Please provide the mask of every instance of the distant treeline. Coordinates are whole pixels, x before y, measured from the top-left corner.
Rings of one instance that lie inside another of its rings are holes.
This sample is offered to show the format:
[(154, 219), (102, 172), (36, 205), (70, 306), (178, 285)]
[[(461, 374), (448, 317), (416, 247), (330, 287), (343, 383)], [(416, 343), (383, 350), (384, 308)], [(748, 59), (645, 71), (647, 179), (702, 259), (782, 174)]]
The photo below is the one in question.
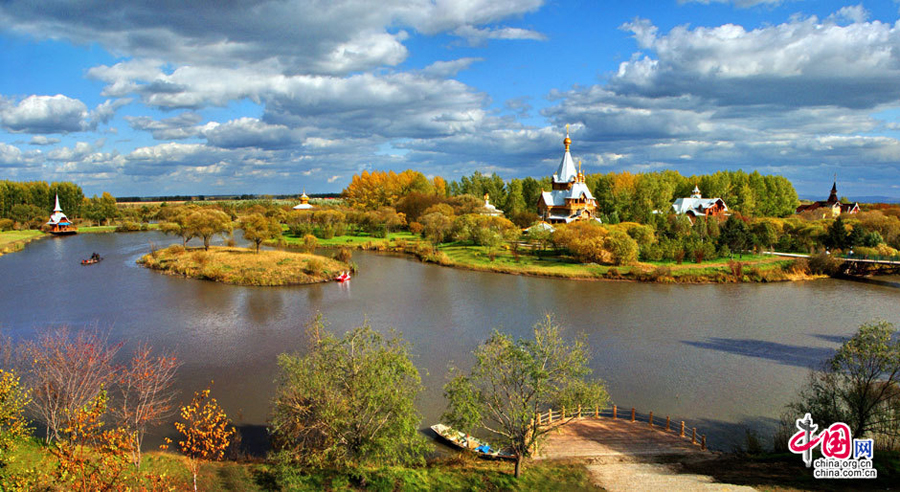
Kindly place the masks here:
[[(712, 174), (686, 177), (674, 170), (634, 174), (628, 172), (587, 174), (584, 180), (596, 199), (601, 218), (606, 224), (630, 221), (647, 223), (655, 210), (668, 213), (675, 198), (690, 197), (694, 186), (698, 186), (704, 197), (722, 198), (730, 209), (749, 216), (783, 217), (793, 214), (799, 203), (797, 193), (789, 180), (781, 176), (763, 175), (756, 171), (749, 173), (742, 171), (720, 171)], [(535, 211), (540, 192), (551, 190), (550, 177), (504, 180), (495, 174), (488, 176), (477, 172), (450, 183), (448, 188), (451, 195), (469, 194), (479, 197), (489, 193), (491, 202), (511, 217), (518, 213)]]
[[(234, 195), (181, 195), (159, 196), (124, 196), (115, 198), (118, 203), (162, 202), (204, 201), (237, 201), (274, 199), (276, 200), (295, 199), (299, 194), (292, 194), (272, 195), (264, 194), (260, 195), (254, 194), (244, 194), (238, 195)], [(309, 194), (309, 198), (339, 198), (341, 193), (321, 193), (319, 194)]]
[(0, 184), (0, 219), (11, 219), (17, 222), (27, 222), (39, 218), (46, 221), (54, 207), (55, 196), (59, 196), (60, 204), (64, 212), (70, 216), (80, 216), (83, 203), (85, 198), (81, 187), (71, 182), (54, 182), (50, 184), (44, 181), (35, 181), (21, 182), (2, 180)]

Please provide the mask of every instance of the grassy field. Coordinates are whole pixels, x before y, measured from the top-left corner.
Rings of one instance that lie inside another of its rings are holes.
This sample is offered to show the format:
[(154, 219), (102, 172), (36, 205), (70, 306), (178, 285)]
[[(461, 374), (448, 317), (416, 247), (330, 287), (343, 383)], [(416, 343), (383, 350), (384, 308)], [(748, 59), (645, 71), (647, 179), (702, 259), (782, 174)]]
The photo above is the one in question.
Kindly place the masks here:
[(20, 230), (18, 231), (8, 231), (0, 232), (0, 255), (13, 252), (19, 251), (24, 248), (25, 244), (46, 235), (46, 234), (38, 230)]
[(329, 281), (338, 273), (350, 269), (347, 264), (322, 256), (282, 251), (262, 251), (258, 253), (250, 249), (222, 247), (211, 247), (209, 251), (205, 251), (201, 248), (186, 249), (179, 244), (142, 256), (137, 262), (146, 267), (172, 274), (238, 285), (272, 286), (305, 284)]
[(112, 225), (108, 225), (106, 226), (82, 226), (78, 227), (78, 233), (108, 233), (115, 232), (116, 226)]
[[(280, 491), (356, 490), (401, 491), (453, 490), (515, 491), (548, 490), (587, 491), (601, 490), (592, 485), (587, 470), (582, 464), (527, 462), (522, 478), (518, 480), (512, 477), (512, 464), (482, 461), (460, 456), (431, 462), (421, 467), (363, 467), (346, 470), (317, 470), (297, 468), (289, 465), (278, 465), (260, 460), (248, 462), (232, 461), (204, 463), (198, 475), (198, 489), (204, 491)], [(55, 477), (56, 460), (38, 440), (32, 440), (17, 447), (11, 466), (0, 471), (0, 477), (12, 475), (26, 476), (29, 481), (24, 490), (67, 490), (66, 484)], [(143, 475), (164, 476), (167, 483), (175, 490), (191, 490), (191, 477), (183, 457), (173, 452), (145, 452), (140, 470), (128, 469), (125, 478), (133, 483), (135, 472)]]

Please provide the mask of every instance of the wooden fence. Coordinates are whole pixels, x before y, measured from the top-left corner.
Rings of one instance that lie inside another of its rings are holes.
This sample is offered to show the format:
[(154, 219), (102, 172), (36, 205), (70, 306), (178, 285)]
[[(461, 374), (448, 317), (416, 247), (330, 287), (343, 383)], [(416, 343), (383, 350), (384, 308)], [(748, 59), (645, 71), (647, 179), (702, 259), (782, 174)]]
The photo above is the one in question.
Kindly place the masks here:
[[(531, 421), (531, 425), (548, 426), (564, 421), (568, 421), (576, 419), (596, 419), (605, 418), (620, 419), (617, 406), (613, 404), (611, 408), (601, 410), (598, 406), (588, 409), (583, 409), (580, 405), (575, 410), (568, 413), (565, 407), (559, 410), (549, 409), (545, 412), (536, 414)], [(707, 449), (707, 440), (706, 435), (700, 435), (698, 444), (698, 436), (696, 427), (687, 428), (685, 421), (672, 422), (669, 416), (665, 416), (665, 424), (663, 425), (661, 420), (655, 422), (652, 410), (647, 416), (637, 414), (635, 408), (631, 407), (629, 415), (623, 416), (632, 423), (646, 423), (651, 429), (669, 433), (677, 433), (680, 438), (690, 439), (692, 445), (699, 445), (703, 451)]]

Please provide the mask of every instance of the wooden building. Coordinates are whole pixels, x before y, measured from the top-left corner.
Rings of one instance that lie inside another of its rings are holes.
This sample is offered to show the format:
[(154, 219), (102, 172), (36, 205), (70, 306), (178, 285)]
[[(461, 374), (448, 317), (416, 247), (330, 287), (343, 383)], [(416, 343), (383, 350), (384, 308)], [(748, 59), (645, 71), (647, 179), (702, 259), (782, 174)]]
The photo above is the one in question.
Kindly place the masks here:
[(836, 182), (835, 180), (828, 199), (823, 201), (816, 201), (809, 204), (799, 206), (796, 210), (798, 214), (806, 211), (822, 209), (826, 216), (829, 209), (834, 218), (842, 213), (855, 214), (860, 211), (859, 204), (855, 202), (853, 203), (842, 203), (837, 196)]
[(46, 224), (49, 228), (49, 233), (57, 235), (75, 234), (77, 230), (73, 223), (71, 222), (63, 212), (60, 206), (58, 195), (56, 194), (54, 212)]
[(727, 204), (720, 198), (703, 198), (698, 186), (695, 185), (692, 194), (689, 198), (677, 198), (673, 204), (672, 207), (674, 213), (687, 215), (692, 218), (701, 216), (710, 217), (716, 217), (725, 215), (728, 211)]
[(585, 182), (585, 178), (579, 167), (577, 170), (570, 153), (571, 140), (569, 136), (567, 126), (567, 132), (564, 140), (565, 152), (557, 171), (552, 177), (552, 190), (542, 192), (537, 205), (538, 213), (543, 221), (550, 223), (567, 223), (578, 220), (600, 220), (596, 216), (596, 201)]

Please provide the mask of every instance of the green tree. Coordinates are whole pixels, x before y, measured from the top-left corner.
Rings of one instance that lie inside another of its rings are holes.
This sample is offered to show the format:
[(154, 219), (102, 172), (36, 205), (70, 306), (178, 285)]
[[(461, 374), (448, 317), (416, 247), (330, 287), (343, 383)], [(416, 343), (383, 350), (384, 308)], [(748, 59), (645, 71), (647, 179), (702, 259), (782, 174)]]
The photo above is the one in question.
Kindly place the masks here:
[[(569, 344), (563, 339), (560, 328), (549, 315), (534, 326), (534, 338), (513, 340), (510, 336), (496, 331), (474, 351), (475, 363), (467, 375), (455, 368), (450, 368), (450, 380), (444, 387), (444, 394), (450, 403), (444, 418), (459, 429), (483, 428), (495, 434), (503, 446), (511, 449), (516, 454), (515, 477), (521, 476), (521, 464), (546, 434), (555, 428), (532, 425), (534, 416), (548, 408), (603, 407), (608, 404), (609, 398), (605, 385), (600, 379), (590, 379), (588, 348), (583, 337)], [(560, 425), (566, 425), (570, 420), (561, 421)]]
[(283, 354), (278, 357), (279, 373), (271, 427), (275, 445), (286, 452), (295, 461), (314, 466), (377, 464), (404, 464), (421, 462), (424, 449), (424, 439), (418, 432), (419, 416), (415, 407), (415, 401), (422, 388), (419, 372), (410, 360), (409, 345), (398, 335), (386, 339), (367, 324), (349, 331), (340, 339), (326, 332), (324, 319), (320, 314), (310, 325), (309, 333), (311, 348), (306, 355)]
[(213, 236), (220, 234), (224, 235), (232, 230), (232, 222), (229, 216), (222, 211), (210, 208), (200, 208), (188, 214), (184, 219), (184, 227), (189, 234), (193, 237), (199, 237), (203, 239), (204, 247), (205, 251), (209, 249), (210, 241)]
[(788, 407), (801, 415), (809, 411), (817, 422), (844, 422), (849, 425), (854, 437), (876, 434), (888, 434), (894, 439), (900, 436), (900, 415), (896, 411), (900, 402), (900, 340), (893, 325), (885, 321), (875, 321), (861, 325), (856, 333), (840, 347), (833, 357), (826, 362), (823, 370), (814, 372), (801, 392), (799, 400)]
[(849, 235), (842, 217), (838, 216), (827, 229), (825, 237), (823, 239), (824, 246), (834, 249), (846, 249), (849, 242)]
[(747, 224), (737, 215), (730, 216), (722, 227), (718, 240), (720, 249), (725, 245), (731, 252), (738, 251), (740, 258), (750, 244), (751, 240), (750, 233)]
[(277, 219), (273, 217), (269, 217), (259, 214), (252, 214), (241, 219), (241, 227), (243, 230), (243, 238), (256, 244), (256, 252), (258, 253), (262, 242), (278, 237), (281, 233), (281, 226)]

